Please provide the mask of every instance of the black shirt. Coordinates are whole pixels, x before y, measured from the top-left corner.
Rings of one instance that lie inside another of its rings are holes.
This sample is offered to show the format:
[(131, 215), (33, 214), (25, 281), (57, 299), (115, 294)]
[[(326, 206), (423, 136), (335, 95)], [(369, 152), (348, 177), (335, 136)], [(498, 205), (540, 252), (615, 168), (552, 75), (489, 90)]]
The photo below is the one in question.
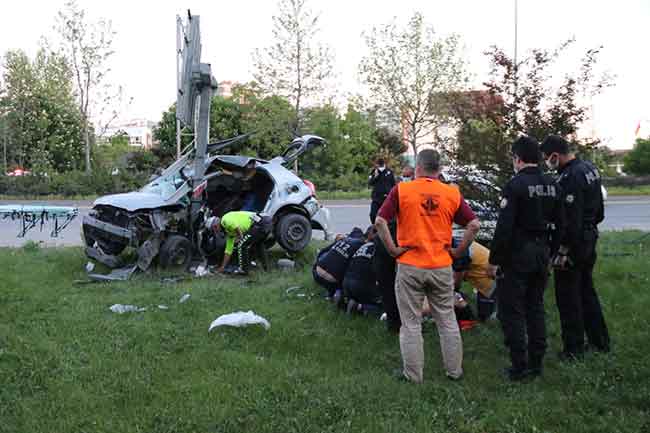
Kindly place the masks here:
[(386, 168), (382, 171), (377, 170), (379, 169), (373, 170), (370, 174), (368, 184), (373, 188), (371, 197), (373, 201), (379, 202), (383, 202), (391, 190), (396, 184), (393, 172), (390, 169)]
[(604, 220), (604, 205), (603, 201), (600, 174), (594, 165), (590, 162), (575, 158), (559, 170), (560, 175), (557, 181), (561, 188), (567, 219), (567, 227), (561, 243), (573, 251), (581, 247), (584, 230), (595, 230), (597, 224)]
[(565, 224), (564, 210), (561, 199), (561, 191), (551, 177), (544, 174), (539, 167), (526, 167), (519, 171), (503, 188), (499, 215), (495, 232), (491, 245), (489, 263), (502, 266), (511, 264), (516, 256), (520, 261), (528, 259), (524, 253), (523, 248), (532, 241), (537, 242), (551, 246), (551, 252), (555, 252), (558, 248)]
[(335, 278), (339, 284), (342, 282), (348, 267), (350, 260), (355, 253), (364, 243), (363, 239), (357, 238), (346, 237), (335, 242), (320, 253), (317, 260), (317, 265)]
[(349, 279), (359, 281), (368, 286), (375, 285), (375, 275), (373, 267), (373, 259), (375, 252), (375, 244), (372, 242), (367, 242), (360, 247), (355, 253), (350, 262), (347, 271), (345, 275), (345, 279)]

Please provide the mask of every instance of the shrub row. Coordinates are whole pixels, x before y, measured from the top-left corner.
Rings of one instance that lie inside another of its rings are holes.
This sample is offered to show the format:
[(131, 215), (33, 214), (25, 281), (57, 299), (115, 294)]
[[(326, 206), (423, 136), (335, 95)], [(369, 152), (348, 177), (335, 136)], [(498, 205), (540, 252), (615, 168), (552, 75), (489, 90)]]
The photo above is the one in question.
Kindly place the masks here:
[(126, 170), (121, 170), (119, 174), (113, 175), (103, 170), (97, 170), (90, 175), (82, 171), (74, 171), (63, 173), (55, 173), (44, 176), (24, 176), (18, 177), (0, 176), (0, 195), (29, 197), (36, 196), (56, 195), (66, 197), (100, 195), (130, 191), (142, 187), (147, 181), (149, 177), (148, 173), (131, 172)]

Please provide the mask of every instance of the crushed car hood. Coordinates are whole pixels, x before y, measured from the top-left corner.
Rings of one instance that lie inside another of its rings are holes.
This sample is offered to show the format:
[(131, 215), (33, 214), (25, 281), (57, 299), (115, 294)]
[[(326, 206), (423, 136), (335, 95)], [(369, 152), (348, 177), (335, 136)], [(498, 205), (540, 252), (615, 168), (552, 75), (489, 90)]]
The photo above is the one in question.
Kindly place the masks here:
[(131, 211), (146, 209), (152, 209), (167, 206), (170, 204), (157, 194), (141, 192), (132, 192), (128, 193), (116, 194), (101, 197), (94, 201), (94, 206), (102, 205), (115, 207)]

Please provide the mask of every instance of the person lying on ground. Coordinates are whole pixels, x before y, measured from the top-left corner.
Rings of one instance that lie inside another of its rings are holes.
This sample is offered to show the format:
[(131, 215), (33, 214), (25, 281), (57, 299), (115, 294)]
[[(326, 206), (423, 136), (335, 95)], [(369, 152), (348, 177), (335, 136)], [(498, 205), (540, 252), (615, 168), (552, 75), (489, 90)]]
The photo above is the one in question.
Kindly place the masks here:
[[(488, 275), (488, 262), (490, 250), (476, 241), (470, 244), (470, 245), (462, 256), (454, 259), (452, 266), (454, 273), (454, 283), (456, 292), (461, 291), (463, 281), (469, 282), (472, 287), (476, 292), (476, 302), (478, 319), (482, 321), (496, 318), (496, 283), (495, 279)], [(460, 243), (460, 239), (455, 237), (452, 240), (452, 248), (457, 248)]]

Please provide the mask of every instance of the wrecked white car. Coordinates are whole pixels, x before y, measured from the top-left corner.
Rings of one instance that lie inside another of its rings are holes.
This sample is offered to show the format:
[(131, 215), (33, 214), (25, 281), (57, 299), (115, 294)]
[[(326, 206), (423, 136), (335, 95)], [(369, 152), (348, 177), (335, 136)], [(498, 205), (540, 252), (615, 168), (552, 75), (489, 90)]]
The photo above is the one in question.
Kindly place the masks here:
[[(242, 136), (209, 145), (205, 161), (205, 172), (202, 182), (193, 188), (191, 181), (195, 164), (191, 151), (187, 153), (139, 191), (102, 197), (96, 200), (89, 215), (83, 218), (82, 230), (88, 257), (112, 268), (122, 267), (120, 255), (128, 246), (137, 250), (137, 267), (145, 271), (156, 259), (162, 267), (187, 267), (200, 250), (200, 235), (204, 218), (210, 215), (220, 216), (232, 210), (245, 210), (266, 214), (273, 218), (274, 230), (266, 245), (271, 246), (276, 242), (289, 253), (299, 252), (307, 246), (311, 239), (313, 229), (322, 230), (326, 239), (330, 237), (330, 213), (316, 198), (313, 184), (300, 178), (285, 167), (294, 162), (300, 155), (316, 146), (325, 145), (325, 140), (312, 134), (294, 139), (283, 154), (268, 161), (246, 156), (212, 154), (224, 147), (239, 140)], [(201, 201), (200, 218), (191, 218), (191, 202)]]

